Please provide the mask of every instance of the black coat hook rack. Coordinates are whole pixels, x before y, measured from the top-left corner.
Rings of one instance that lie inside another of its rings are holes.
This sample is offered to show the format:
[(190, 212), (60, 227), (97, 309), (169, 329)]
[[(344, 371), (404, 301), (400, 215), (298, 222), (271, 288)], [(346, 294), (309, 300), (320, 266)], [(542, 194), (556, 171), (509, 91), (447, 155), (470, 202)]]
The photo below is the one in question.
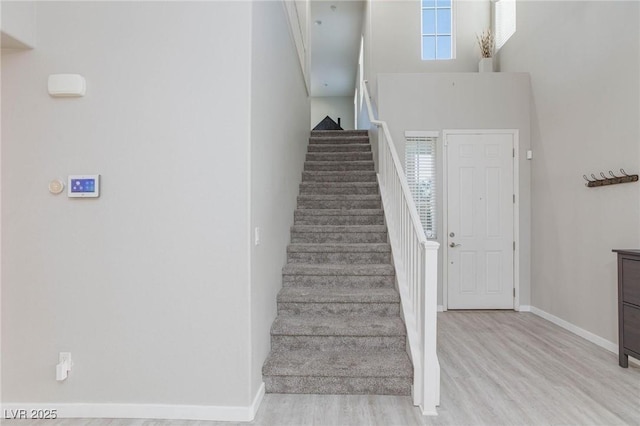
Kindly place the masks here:
[(633, 182), (637, 182), (639, 178), (638, 174), (628, 175), (621, 167), (620, 172), (623, 176), (617, 176), (611, 171), (608, 172), (611, 177), (606, 176), (604, 173), (600, 172), (601, 179), (591, 174), (591, 180), (585, 175), (582, 176), (587, 182), (585, 185), (588, 187), (596, 187), (624, 183)]

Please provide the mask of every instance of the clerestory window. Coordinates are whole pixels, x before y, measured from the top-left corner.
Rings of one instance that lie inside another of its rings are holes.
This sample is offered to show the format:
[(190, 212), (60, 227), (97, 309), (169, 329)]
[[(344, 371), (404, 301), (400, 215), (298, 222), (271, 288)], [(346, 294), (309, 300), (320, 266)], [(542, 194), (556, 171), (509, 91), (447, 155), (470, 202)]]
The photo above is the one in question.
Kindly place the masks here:
[(421, 0), (422, 38), (422, 60), (445, 60), (454, 58), (453, 19), (452, 0)]

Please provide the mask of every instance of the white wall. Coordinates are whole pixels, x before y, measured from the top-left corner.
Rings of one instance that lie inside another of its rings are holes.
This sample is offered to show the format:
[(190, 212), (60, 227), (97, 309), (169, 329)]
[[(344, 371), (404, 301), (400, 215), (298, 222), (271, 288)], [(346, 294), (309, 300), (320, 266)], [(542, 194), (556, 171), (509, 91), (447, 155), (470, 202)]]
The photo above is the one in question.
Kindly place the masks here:
[[(379, 103), (379, 117), (388, 123), (400, 159), (404, 164), (405, 148), (404, 132), (417, 130), (470, 129), (519, 129), (520, 155), (519, 161), (520, 175), (520, 303), (528, 306), (530, 299), (530, 231), (531, 215), (530, 192), (530, 162), (526, 160), (526, 151), (530, 146), (530, 124), (529, 115), (530, 97), (529, 76), (525, 73), (426, 73), (422, 74), (383, 74), (378, 77)], [(440, 191), (438, 203), (438, 241), (441, 245), (439, 275), (438, 303), (442, 305), (442, 250), (446, 249), (444, 243), (442, 221), (444, 213), (442, 206), (442, 143), (438, 146), (439, 158), (439, 173), (437, 178)]]
[(517, 32), (502, 50), (500, 59), (502, 71), (530, 71), (532, 90), (532, 146), (534, 157), (532, 163), (532, 305), (612, 342), (617, 342), (617, 316), (616, 257), (611, 248), (637, 248), (640, 244), (640, 186), (636, 183), (594, 188), (584, 187), (583, 174), (616, 171), (621, 167), (631, 174), (640, 170), (640, 87), (638, 77), (640, 73), (640, 14), (638, 2), (585, 1), (557, 2), (518, 1)]
[(311, 115), (310, 128), (314, 127), (327, 116), (330, 116), (334, 121), (338, 122), (338, 118), (341, 118), (341, 127), (345, 130), (354, 130), (354, 117), (355, 113), (354, 106), (354, 96), (348, 96), (346, 97), (311, 97)]
[[(2, 290), (2, 402), (59, 403), (71, 402), (230, 406), (248, 406), (251, 402), (250, 387), (249, 202), (251, 27), (251, 4), (246, 2), (155, 3), (105, 2), (41, 2), (37, 6), (38, 49), (2, 56)], [(50, 179), (80, 173), (101, 173), (103, 190), (100, 199), (74, 200), (47, 192)], [(46, 94), (47, 75), (61, 72), (77, 72), (87, 77), (87, 97), (75, 99), (53, 99)], [(65, 383), (55, 382), (55, 365), (60, 351), (71, 351), (76, 365)]]
[(422, 61), (421, 56), (421, 2), (416, 0), (378, 1), (372, 0), (368, 2), (363, 29), (365, 37), (365, 77), (371, 81), (371, 95), (377, 97), (376, 76), (381, 73), (476, 72), (480, 55), (475, 36), (490, 27), (490, 2), (486, 0), (454, 0), (454, 22), (456, 42), (456, 58), (452, 60), (436, 61)]
[(36, 42), (36, 3), (29, 1), (8, 1), (4, 0), (0, 3), (1, 25), (1, 40), (3, 49), (22, 49), (34, 47)]
[(270, 349), (270, 327), (276, 315), (276, 296), (282, 285), (282, 268), (286, 262), (286, 246), (289, 242), (290, 232), (309, 134), (309, 100), (295, 48), (287, 30), (284, 9), (281, 2), (258, 2), (253, 5), (252, 50), (252, 106), (251, 129), (251, 229), (260, 228), (260, 246), (255, 246), (251, 240), (251, 315), (252, 337), (252, 395), (257, 391), (262, 382), (262, 365)]

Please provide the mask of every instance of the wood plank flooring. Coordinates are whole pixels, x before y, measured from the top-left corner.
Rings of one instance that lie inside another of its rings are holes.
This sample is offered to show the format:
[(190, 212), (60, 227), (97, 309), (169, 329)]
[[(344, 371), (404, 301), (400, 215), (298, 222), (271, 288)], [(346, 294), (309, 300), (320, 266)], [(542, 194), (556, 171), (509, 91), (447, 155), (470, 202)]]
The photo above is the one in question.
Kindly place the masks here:
[[(438, 417), (422, 417), (408, 397), (376, 396), (288, 395), (267, 394), (253, 424), (266, 426), (341, 425), (631, 425), (640, 425), (640, 368), (632, 363), (628, 369), (619, 368), (617, 356), (530, 313), (489, 311), (485, 312), (448, 312), (439, 314), (439, 355), (442, 371), (442, 399)], [(54, 421), (3, 421), (7, 425), (33, 426), (40, 425), (71, 426), (201, 426), (227, 425), (231, 423), (184, 421), (88, 419), (59, 419)]]

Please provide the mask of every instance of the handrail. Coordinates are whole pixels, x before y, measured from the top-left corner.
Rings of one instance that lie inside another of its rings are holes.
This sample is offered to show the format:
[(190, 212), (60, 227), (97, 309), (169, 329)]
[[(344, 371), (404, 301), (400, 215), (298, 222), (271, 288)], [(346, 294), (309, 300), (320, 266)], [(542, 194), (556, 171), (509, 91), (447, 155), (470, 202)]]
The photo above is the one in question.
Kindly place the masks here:
[[(399, 160), (387, 123), (383, 121), (375, 119), (368, 89), (368, 80), (364, 80), (363, 83), (364, 96), (370, 123), (382, 128), (386, 139), (387, 140), (396, 171), (404, 170)], [(415, 203), (412, 203), (414, 208), (409, 210), (414, 227), (416, 230), (421, 244), (426, 244), (428, 240), (425, 233), (416, 208), (415, 207)], [(400, 180), (403, 191), (411, 201), (412, 199), (411, 193), (404, 173), (399, 173)]]
[(414, 368), (413, 393), (413, 403), (421, 408), (423, 414), (437, 415), (435, 406), (439, 405), (440, 391), (440, 368), (436, 351), (438, 243), (427, 239), (394, 144), (387, 122), (375, 118), (367, 85), (367, 81), (363, 81), (362, 88), (370, 123), (383, 130), (378, 140), (378, 178), (396, 273), (402, 308), (406, 327), (409, 350)]

